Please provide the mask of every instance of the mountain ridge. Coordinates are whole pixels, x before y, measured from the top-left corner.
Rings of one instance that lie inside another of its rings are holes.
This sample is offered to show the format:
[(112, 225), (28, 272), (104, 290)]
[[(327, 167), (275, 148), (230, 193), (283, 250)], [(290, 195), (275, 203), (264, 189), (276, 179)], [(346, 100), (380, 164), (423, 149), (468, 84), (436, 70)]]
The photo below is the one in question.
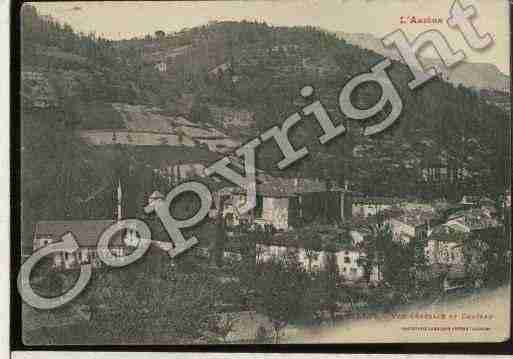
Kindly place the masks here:
[[(440, 66), (443, 78), (450, 82), (456, 86), (460, 84), (467, 87), (471, 87), (479, 89), (490, 89), (510, 93), (510, 77), (502, 72), (496, 65), (482, 62), (473, 62), (463, 61), (457, 65), (450, 69), (445, 68), (442, 61), (435, 58), (421, 57), (419, 58), (426, 68), (435, 65)], [(400, 62), (404, 62), (397, 50), (385, 48), (379, 39), (371, 34), (363, 33), (349, 33), (338, 31), (336, 33), (337, 37), (344, 40), (352, 45), (358, 46), (364, 49), (371, 50), (379, 54)]]

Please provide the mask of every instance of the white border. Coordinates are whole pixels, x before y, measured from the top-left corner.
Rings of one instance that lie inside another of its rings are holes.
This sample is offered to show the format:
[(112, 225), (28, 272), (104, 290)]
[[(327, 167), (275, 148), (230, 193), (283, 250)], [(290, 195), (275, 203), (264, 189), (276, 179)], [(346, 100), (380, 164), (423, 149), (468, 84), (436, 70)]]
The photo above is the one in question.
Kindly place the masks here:
[(10, 8), (11, 2), (8, 0), (0, 0), (0, 80), (0, 125), (0, 215), (0, 283), (2, 284), (0, 300), (0, 357), (5, 358), (9, 356), (10, 295), (10, 239), (9, 224), (10, 226), (10, 198), (9, 194), (10, 176), (10, 149), (9, 151), (10, 121), (9, 95), (10, 73), (9, 62), (10, 58), (9, 39), (9, 26)]
[(133, 352), (40, 352), (35, 351), (31, 352), (13, 352), (12, 359), (45, 359), (49, 358), (54, 359), (111, 359), (115, 358), (138, 359), (158, 359), (162, 358), (171, 359), (196, 359), (200, 357), (204, 359), (222, 359), (226, 358), (235, 359), (252, 359), (267, 358), (280, 359), (284, 358), (291, 359), (311, 359), (315, 358), (324, 359), (342, 358), (373, 359), (431, 359), (435, 358), (442, 359), (465, 359), (474, 357), (486, 359), (489, 358), (497, 358), (500, 356), (488, 355), (479, 356), (477, 355), (413, 355), (403, 354), (399, 355), (395, 354), (299, 354), (261, 353), (173, 353)]

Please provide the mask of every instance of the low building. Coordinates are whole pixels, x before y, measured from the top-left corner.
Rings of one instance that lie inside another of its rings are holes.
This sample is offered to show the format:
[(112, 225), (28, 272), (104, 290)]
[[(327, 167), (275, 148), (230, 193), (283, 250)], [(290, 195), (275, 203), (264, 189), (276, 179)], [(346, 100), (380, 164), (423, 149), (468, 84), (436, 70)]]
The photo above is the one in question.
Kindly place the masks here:
[[(78, 250), (72, 253), (62, 252), (53, 254), (53, 267), (57, 269), (69, 269), (77, 267), (81, 264), (90, 263), (95, 267), (99, 267), (102, 263), (98, 256), (97, 245), (101, 235), (108, 227), (115, 223), (113, 220), (75, 220), (73, 221), (41, 221), (36, 223), (33, 241), (33, 251), (36, 251), (48, 245), (62, 241), (62, 237), (68, 233), (72, 233), (79, 246)], [(119, 232), (110, 242), (109, 248), (112, 253), (117, 256), (124, 256), (128, 254), (130, 250), (125, 241), (130, 242), (130, 239), (133, 234), (128, 234)]]
[(446, 224), (467, 233), (473, 231), (486, 228), (498, 227), (500, 224), (494, 216), (494, 211), (489, 208), (486, 207), (474, 208), (466, 210), (457, 211), (448, 216)]
[(425, 254), (427, 259), (430, 264), (457, 265), (463, 265), (464, 263), (463, 246), (466, 234), (462, 231), (454, 228), (446, 223), (435, 227), (426, 241)]
[(289, 210), (292, 202), (297, 196), (277, 190), (261, 189), (257, 189), (256, 205), (254, 209), (246, 213), (242, 214), (238, 211), (246, 202), (246, 195), (244, 191), (238, 188), (224, 188), (218, 196), (219, 207), (222, 200), (222, 213), (228, 227), (234, 227), (242, 225), (251, 225), (260, 222), (273, 226), (277, 231), (285, 231), (289, 229), (290, 219), (292, 212)]
[[(257, 252), (257, 261), (268, 261), (275, 257), (284, 256), (291, 252), (297, 255), (299, 262), (308, 270), (314, 272), (318, 271), (325, 267), (327, 262), (327, 256), (331, 253), (335, 255), (336, 260), (340, 275), (348, 282), (356, 282), (362, 280), (366, 274), (363, 266), (364, 252), (356, 246), (350, 244), (337, 246), (331, 250), (311, 247), (301, 241), (280, 241), (275, 238), (262, 243), (257, 243), (256, 254)], [(378, 282), (380, 277), (377, 268), (374, 268), (370, 276), (370, 282)]]
[(394, 198), (388, 197), (379, 197), (357, 196), (353, 196), (352, 213), (353, 216), (361, 217), (365, 218), (376, 215), (382, 211), (390, 208), (394, 205), (398, 204), (399, 200)]
[(383, 211), (383, 222), (391, 226), (390, 227), (393, 233), (393, 239), (396, 241), (401, 241), (405, 243), (410, 243), (413, 239), (425, 240), (430, 232), (430, 227), (435, 219), (435, 212), (431, 209), (418, 208), (408, 209), (404, 208), (393, 208)]
[[(300, 203), (302, 194), (309, 192), (322, 190), (326, 188), (325, 183), (314, 179), (284, 178), (270, 176), (261, 171), (257, 170), (256, 187), (256, 206), (250, 211), (246, 213), (240, 213), (239, 210), (245, 204), (247, 200), (245, 191), (238, 187), (225, 186), (214, 194), (214, 207), (222, 212), (228, 227), (246, 226), (251, 227), (255, 225), (266, 227), (272, 226), (276, 231), (287, 231), (297, 226), (299, 219), (302, 216)], [(234, 161), (233, 166), (243, 169), (243, 166)], [(212, 212), (211, 216), (217, 215)]]

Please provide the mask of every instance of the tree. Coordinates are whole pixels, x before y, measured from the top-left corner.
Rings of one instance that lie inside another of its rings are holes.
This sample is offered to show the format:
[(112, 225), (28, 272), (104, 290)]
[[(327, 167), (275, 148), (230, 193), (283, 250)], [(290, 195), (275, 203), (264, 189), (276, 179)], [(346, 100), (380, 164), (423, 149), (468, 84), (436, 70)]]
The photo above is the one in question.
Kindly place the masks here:
[(258, 344), (262, 344), (267, 343), (270, 341), (271, 337), (266, 328), (262, 325), (261, 325), (257, 328), (257, 332), (255, 336), (255, 343)]
[(383, 274), (383, 279), (386, 285), (390, 286), (394, 293), (394, 304), (398, 304), (407, 300), (410, 294), (412, 283), (411, 269), (413, 265), (411, 252), (406, 244), (392, 240), (392, 235), (391, 231), (386, 231), (382, 233), (383, 249), (383, 259), (381, 267), (381, 270)]
[(320, 278), (323, 284), (323, 308), (329, 312), (331, 320), (334, 321), (336, 312), (338, 308), (338, 303), (341, 298), (340, 288), (342, 279), (340, 275), (335, 253), (329, 251), (325, 253), (325, 264), (320, 276)]
[(371, 234), (364, 236), (364, 240), (360, 246), (363, 251), (365, 256), (359, 258), (359, 265), (362, 265), (364, 269), (364, 277), (368, 284), (375, 268), (377, 268), (379, 276), (382, 274), (382, 268), (384, 261), (385, 254), (384, 253), (384, 243), (386, 238), (389, 234), (390, 228), (383, 225), (378, 215), (377, 217), (377, 223), (372, 223), (367, 226)]
[(291, 252), (280, 257), (275, 257), (261, 266), (261, 270), (257, 279), (257, 287), (259, 298), (259, 306), (262, 311), (270, 320), (272, 324), (274, 333), (274, 342), (278, 344), (282, 335), (282, 331), (287, 325), (291, 321), (304, 315), (304, 296), (305, 284), (308, 283), (308, 276), (297, 259), (297, 255)]
[(465, 241), (464, 239), (462, 249), (463, 253), (465, 270), (466, 284), (471, 287), (475, 286), (476, 284), (480, 285), (484, 284), (485, 276), (488, 265), (488, 254), (490, 253), (490, 249), (486, 242), (482, 241), (479, 237), (474, 234), (466, 235)]
[(214, 315), (208, 323), (208, 331), (213, 334), (215, 340), (219, 340), (226, 344), (228, 335), (232, 332), (237, 321), (236, 316), (232, 313), (219, 313)]
[(201, 123), (211, 123), (212, 121), (212, 114), (208, 106), (199, 102), (198, 100), (195, 100), (191, 108), (191, 114), (190, 112), (191, 120), (192, 122)]
[(133, 343), (160, 344), (172, 342), (185, 343), (205, 337), (209, 327), (219, 327), (228, 330), (226, 323), (216, 324), (217, 319), (215, 305), (220, 295), (219, 285), (212, 274), (200, 272), (186, 273), (178, 272), (171, 261), (156, 261), (153, 255), (148, 255), (121, 271), (109, 269), (105, 271), (101, 281), (90, 283), (91, 287), (85, 305), (94, 297), (97, 303), (102, 303), (104, 308), (95, 316), (90, 329), (88, 338), (83, 338), (87, 342), (92, 341), (96, 343), (115, 344), (120, 340), (124, 343)]
[(410, 243), (412, 261), (412, 265), (410, 273), (411, 277), (411, 286), (410, 290), (412, 295), (417, 298), (425, 297), (430, 288), (429, 281), (431, 280), (432, 276), (425, 253), (426, 240), (422, 238), (414, 238)]
[(305, 254), (307, 258), (308, 262), (308, 272), (312, 274), (312, 262), (318, 259), (319, 257), (319, 250), (320, 252), (321, 248), (320, 238), (317, 236), (311, 236), (309, 240), (305, 243)]
[(215, 233), (214, 242), (213, 246), (214, 246), (213, 250), (211, 254), (211, 263), (219, 267), (222, 265), (222, 260), (226, 242), (226, 227), (225, 222), (223, 217), (222, 206), (221, 206), (216, 218), (215, 223)]
[(511, 242), (508, 240), (511, 235), (507, 233), (512, 229), (508, 228), (490, 228), (475, 234), (477, 242), (482, 244), (479, 246), (486, 249), (482, 255), (476, 256), (480, 259), (481, 264), (484, 268), (484, 284), (489, 287), (494, 287), (499, 286), (509, 281), (511, 277)]

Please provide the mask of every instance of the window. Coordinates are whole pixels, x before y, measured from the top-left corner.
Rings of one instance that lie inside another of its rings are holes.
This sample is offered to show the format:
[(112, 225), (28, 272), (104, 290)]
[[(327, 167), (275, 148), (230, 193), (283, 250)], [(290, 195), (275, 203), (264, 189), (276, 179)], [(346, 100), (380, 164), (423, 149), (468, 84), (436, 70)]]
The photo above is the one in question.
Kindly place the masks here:
[(343, 267), (342, 271), (345, 272), (347, 271), (347, 268), (345, 267)]
[(349, 255), (349, 251), (345, 251), (345, 255), (348, 256)]
[(344, 257), (344, 263), (351, 263), (351, 261), (349, 257)]
[(356, 274), (357, 273), (357, 269), (355, 268), (351, 268), (351, 274)]

